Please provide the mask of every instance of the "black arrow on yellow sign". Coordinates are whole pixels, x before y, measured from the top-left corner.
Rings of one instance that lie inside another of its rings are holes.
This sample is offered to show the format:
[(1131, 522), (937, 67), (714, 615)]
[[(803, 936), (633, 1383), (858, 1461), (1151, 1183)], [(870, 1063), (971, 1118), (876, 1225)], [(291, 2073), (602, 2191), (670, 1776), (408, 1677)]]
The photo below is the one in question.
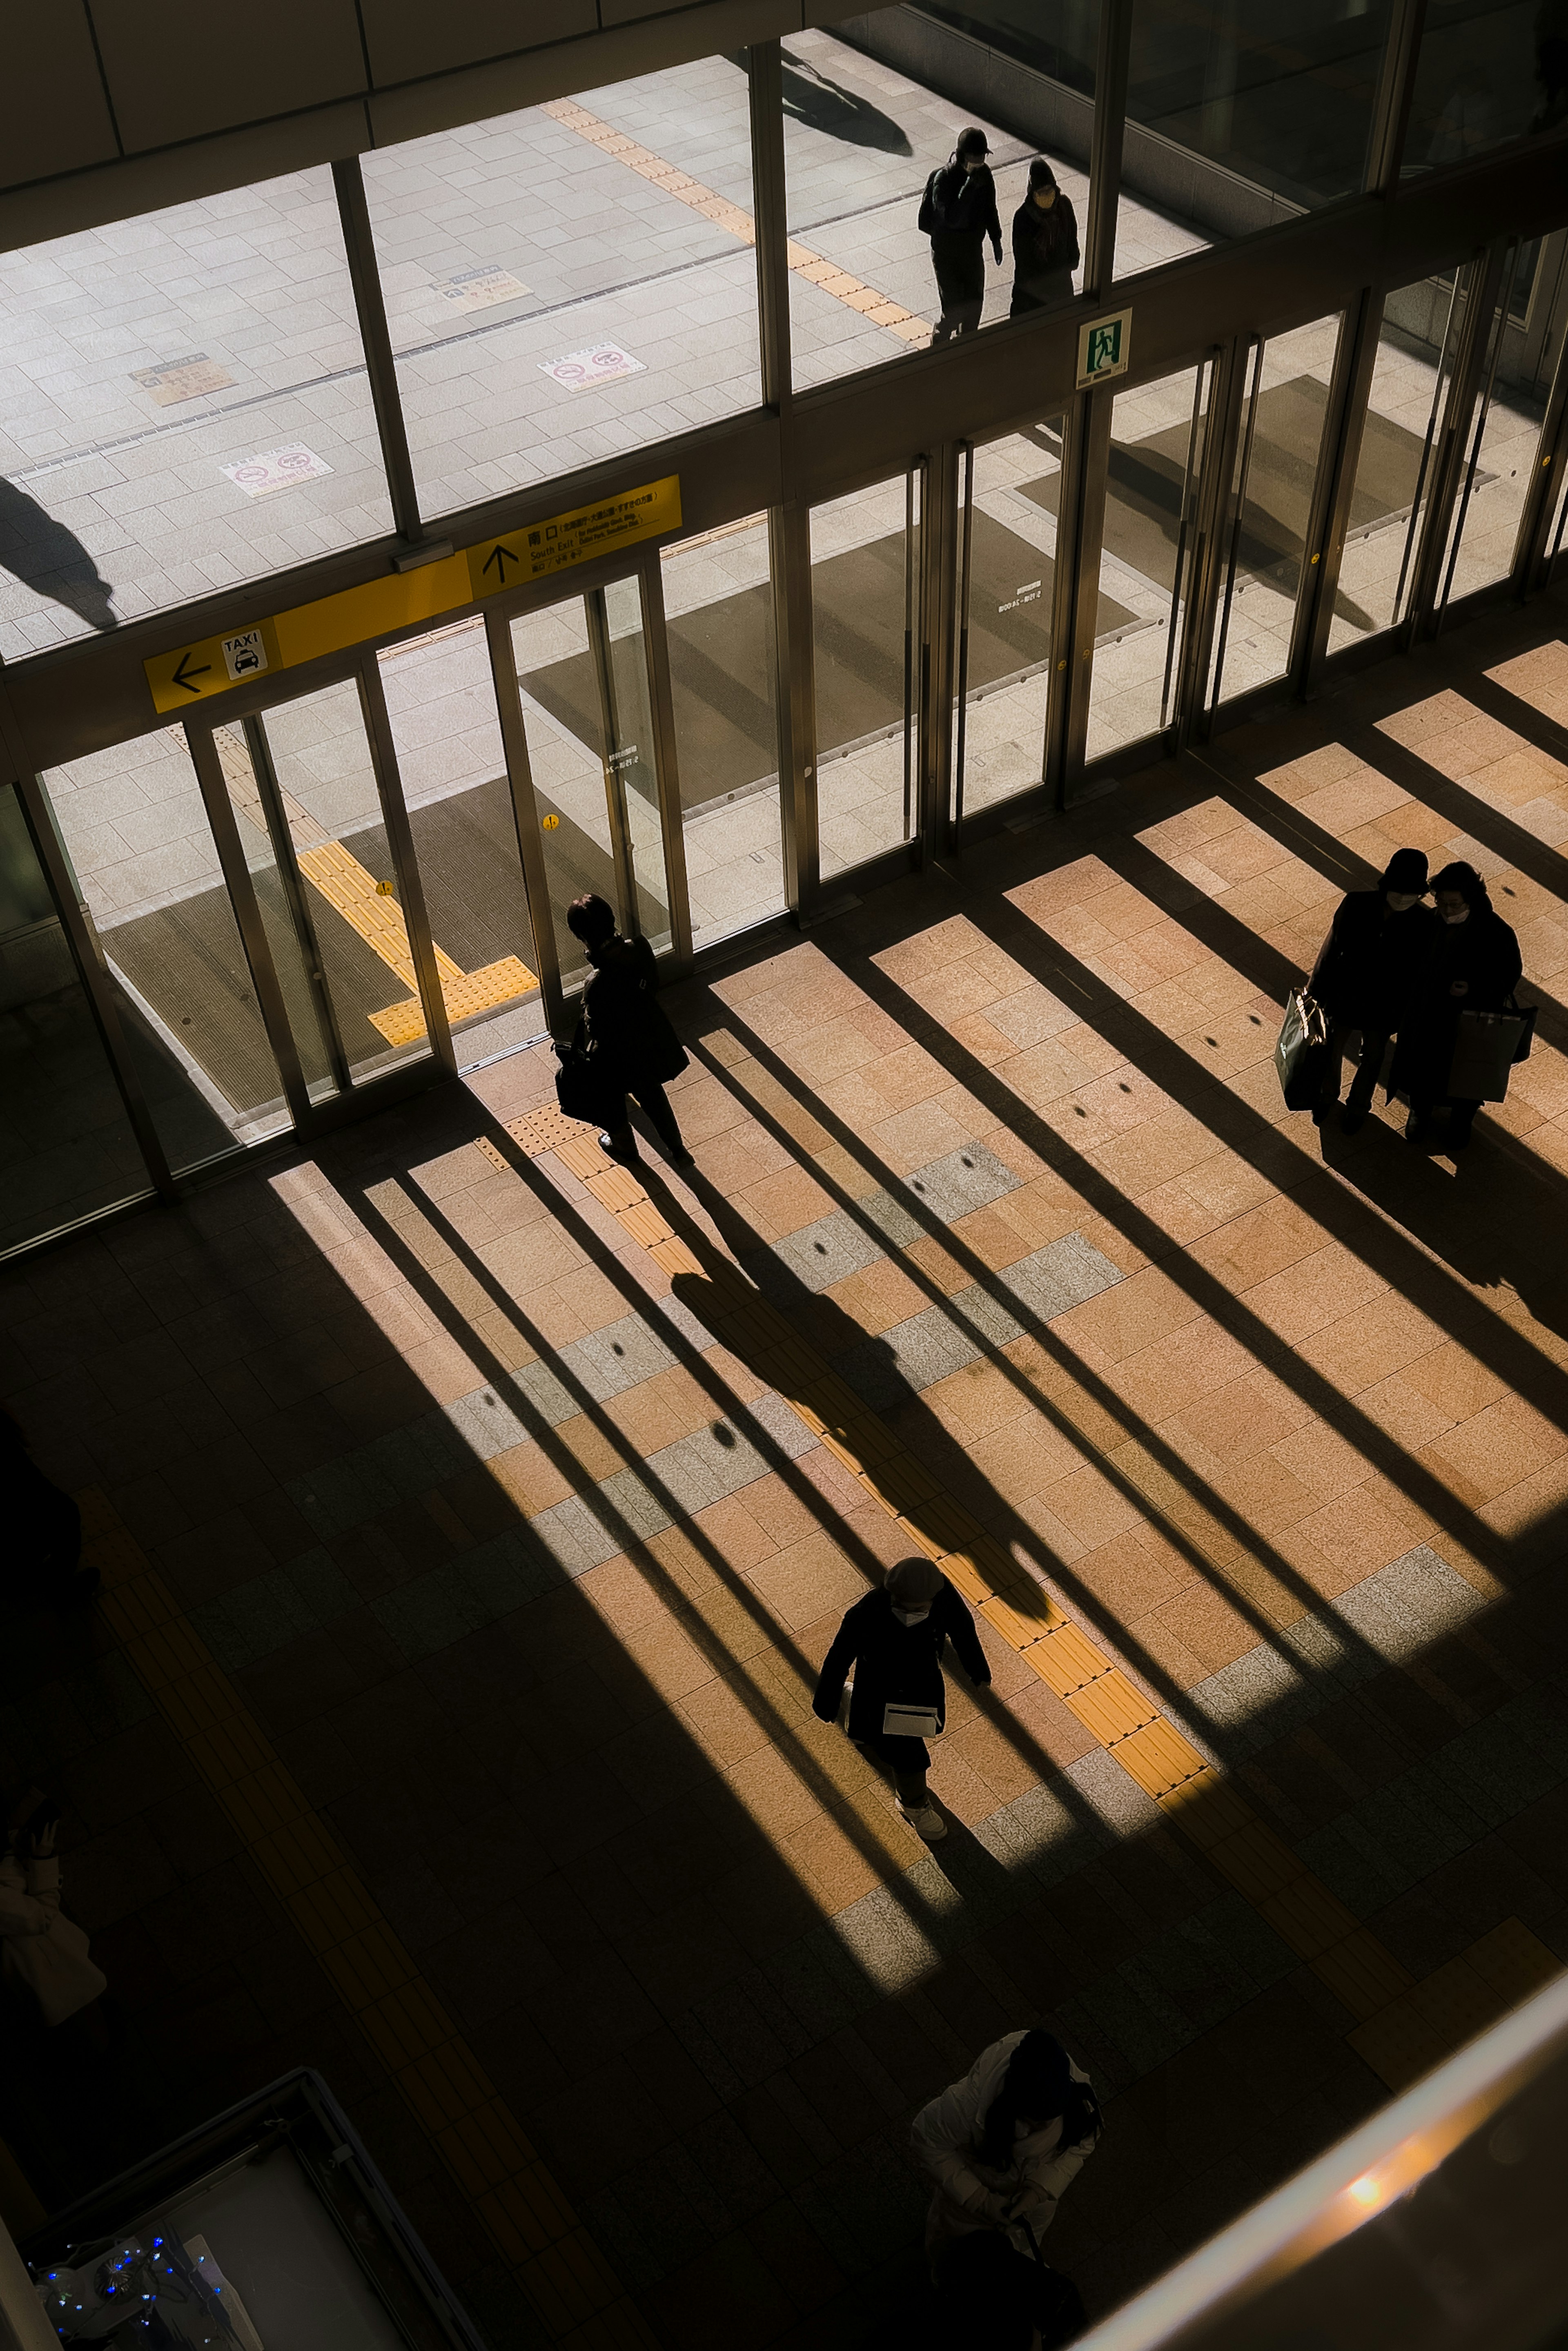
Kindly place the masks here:
[(505, 584), (505, 564), (507, 559), (521, 565), (521, 559), (512, 550), (501, 543), (497, 543), (482, 568), (482, 575), (488, 573), (492, 567), (497, 568), (499, 586)]
[(193, 695), (199, 695), (201, 689), (192, 681), (196, 677), (209, 673), (212, 664), (202, 664), (193, 670), (189, 668), (193, 654), (188, 650), (182, 657), (180, 664), (172, 674), (172, 682)]

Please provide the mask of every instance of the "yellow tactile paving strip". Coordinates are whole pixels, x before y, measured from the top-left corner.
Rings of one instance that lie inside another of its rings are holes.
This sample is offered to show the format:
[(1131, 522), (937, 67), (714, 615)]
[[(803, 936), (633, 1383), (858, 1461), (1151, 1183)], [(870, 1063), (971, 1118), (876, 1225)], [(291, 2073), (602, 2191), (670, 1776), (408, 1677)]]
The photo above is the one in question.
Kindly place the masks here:
[[(756, 244), (755, 221), (748, 212), (703, 184), (570, 99), (548, 102), (541, 110), (560, 124), (747, 244)], [(792, 239), (786, 246), (789, 269), (907, 343), (924, 345), (929, 341), (931, 323)]]
[[(408, 987), (418, 989), (404, 918), (395, 900), (285, 787), (277, 789), (300, 869), (319, 893)], [(437, 945), (434, 951), (448, 1017), (453, 1022), (471, 1018), (538, 989), (538, 977), (514, 956), (467, 974)], [(213, 739), (235, 807), (260, 831), (267, 832), (267, 820), (244, 738), (231, 727), (217, 727)], [(423, 1010), (416, 995), (369, 1017), (373, 1026), (393, 1046), (413, 1043), (425, 1034)]]
[[(394, 896), (382, 893), (372, 876), (339, 841), (332, 841), (298, 852), (298, 863), (311, 883), (407, 987), (418, 987), (405, 920)], [(512, 956), (468, 975), (437, 945), (434, 953), (449, 1019), (463, 1019), (527, 994), (538, 987), (536, 976), (517, 957)], [(393, 1045), (413, 1042), (425, 1032), (424, 1013), (416, 996), (369, 1016), (372, 1025)]]
[[(1358, 2023), (1351, 2043), (1390, 2088), (1401, 2088), (1558, 1971), (1555, 1956), (1515, 1919), (1419, 1984), (1158, 1708), (973, 1519), (735, 1266), (716, 1254), (706, 1266), (680, 1238), (631, 1170), (606, 1163), (593, 1133), (549, 1106), (507, 1123), (506, 1130), (530, 1156), (552, 1152), (666, 1274), (701, 1277), (714, 1292), (700, 1316), (716, 1336), (768, 1381), (920, 1551), (924, 1551), (1138, 1785), (1331, 1990)], [(482, 1140), (480, 1147), (498, 1168), (507, 1164), (497, 1145)]]
[(79, 1493), (84, 1522), (84, 1560), (101, 1573), (100, 1608), (131, 1665), (337, 1990), (554, 2339), (580, 2351), (642, 2351), (655, 2341), (455, 2026), (374, 1902), (343, 1850), (278, 1757), (237, 1691), (183, 1614), (171, 1591), (99, 1492)]

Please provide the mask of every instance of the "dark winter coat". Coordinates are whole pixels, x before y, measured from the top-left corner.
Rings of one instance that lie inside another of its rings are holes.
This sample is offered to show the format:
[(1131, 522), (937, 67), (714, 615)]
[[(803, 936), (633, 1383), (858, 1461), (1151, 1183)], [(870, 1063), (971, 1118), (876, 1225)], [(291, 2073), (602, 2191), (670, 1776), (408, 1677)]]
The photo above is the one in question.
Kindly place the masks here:
[[(1491, 1012), (1501, 1010), (1521, 976), (1522, 963), (1517, 937), (1511, 927), (1490, 908), (1475, 908), (1461, 925), (1438, 924), (1439, 936), (1427, 967), (1422, 992), (1401, 1028), (1391, 1074), (1392, 1085), (1419, 1102), (1445, 1098), (1461, 1013), (1467, 1010)], [(1464, 982), (1464, 993), (1453, 993)]]
[(901, 1624), (884, 1590), (872, 1591), (846, 1613), (823, 1665), (813, 1699), (813, 1710), (825, 1722), (835, 1719), (852, 1665), (855, 1670), (848, 1725), (850, 1737), (863, 1740), (882, 1736), (885, 1706), (894, 1703), (936, 1708), (939, 1724), (945, 1723), (945, 1686), (940, 1664), (945, 1646), (949, 1637), (971, 1684), (988, 1685), (991, 1675), (971, 1614), (956, 1590), (945, 1579), (926, 1617), (911, 1626)]
[(1309, 981), (1309, 991), (1338, 1023), (1375, 1036), (1386, 1036), (1401, 1027), (1423, 994), (1442, 925), (1434, 910), (1420, 903), (1402, 913), (1388, 912), (1382, 888), (1348, 893), (1340, 904)]
[(1072, 298), (1072, 271), (1080, 266), (1081, 257), (1076, 217), (1070, 200), (1059, 190), (1052, 205), (1043, 208), (1028, 195), (1013, 216), (1011, 232), (1014, 274), (1010, 316), (1051, 307)]
[(586, 951), (592, 973), (583, 991), (579, 1036), (594, 1072), (611, 1087), (636, 1092), (640, 1085), (666, 1083), (687, 1067), (687, 1057), (656, 999), (658, 975), (653, 951), (644, 938), (629, 939), (618, 934), (602, 946)]

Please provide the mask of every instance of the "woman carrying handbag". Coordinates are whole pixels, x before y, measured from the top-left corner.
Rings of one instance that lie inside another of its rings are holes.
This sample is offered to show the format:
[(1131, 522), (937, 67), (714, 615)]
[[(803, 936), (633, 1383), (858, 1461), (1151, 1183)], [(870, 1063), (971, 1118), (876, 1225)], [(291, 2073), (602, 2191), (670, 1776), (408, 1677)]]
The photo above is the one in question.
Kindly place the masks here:
[(836, 1719), (851, 1669), (854, 1669), (847, 1728), (851, 1740), (893, 1771), (900, 1816), (928, 1844), (946, 1834), (946, 1823), (927, 1792), (928, 1740), (945, 1726), (945, 1685), (940, 1662), (946, 1641), (950, 1638), (972, 1686), (988, 1686), (992, 1677), (972, 1618), (963, 1599), (929, 1559), (913, 1556), (890, 1567), (883, 1587), (869, 1593), (846, 1613), (821, 1671), (812, 1708), (824, 1722)]
[(627, 1097), (632, 1097), (647, 1115), (672, 1163), (692, 1164), (664, 1087), (688, 1067), (688, 1058), (655, 998), (659, 975), (648, 941), (619, 935), (613, 909), (603, 898), (588, 893), (570, 904), (566, 917), (569, 927), (583, 946), (592, 974), (584, 988), (578, 1027), (557, 1079), (558, 1099), (566, 1116), (603, 1123), (599, 1143), (607, 1155), (623, 1165), (636, 1162), (640, 1155), (628, 1114)]

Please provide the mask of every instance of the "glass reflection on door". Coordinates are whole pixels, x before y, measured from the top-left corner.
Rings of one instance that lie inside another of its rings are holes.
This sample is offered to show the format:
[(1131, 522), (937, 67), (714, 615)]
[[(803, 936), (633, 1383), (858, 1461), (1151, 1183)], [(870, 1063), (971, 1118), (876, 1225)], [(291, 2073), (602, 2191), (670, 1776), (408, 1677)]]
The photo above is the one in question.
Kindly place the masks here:
[(526, 896), (517, 830), (483, 618), (473, 618), (397, 644), (380, 653), (378, 664), (458, 1069), (462, 1071), (540, 1035), (544, 1024), (536, 951)]
[(1525, 499), (1534, 473), (1549, 383), (1543, 338), (1529, 336), (1529, 297), (1539, 257), (1539, 241), (1511, 240), (1503, 260), (1499, 296), (1488, 329), (1476, 408), (1467, 432), (1464, 461), (1437, 591), (1439, 611), (1457, 598), (1509, 577), (1512, 569)]
[(243, 721), (215, 727), (214, 738), (309, 1096), (319, 1102), (430, 1052), (429, 1040), (357, 684), (350, 679)]
[(1328, 643), (1330, 653), (1397, 624), (1408, 612), (1422, 528), (1438, 469), (1439, 436), (1475, 266), (1467, 264), (1446, 278), (1426, 278), (1387, 294), (1351, 498)]
[(1099, 578), (1086, 751), (1090, 761), (1160, 733), (1175, 716), (1175, 692), (1181, 635), (1196, 559), (1196, 508), (1207, 430), (1207, 407), (1215, 367), (1204, 365), (1114, 396)]
[(7, 1251), (151, 1190), (147, 1171), (15, 784), (0, 784), (0, 1251)]
[(516, 617), (510, 624), (535, 805), (562, 984), (568, 990), (581, 986), (588, 972), (580, 944), (568, 929), (564, 915), (572, 900), (587, 893), (601, 896), (614, 907), (622, 930), (646, 937), (657, 952), (670, 944), (671, 928), (640, 599), (635, 580)]
[(682, 824), (694, 946), (704, 946), (781, 911), (784, 905), (773, 606), (768, 517), (759, 514), (663, 549), (660, 558), (679, 764)]
[(1063, 421), (1057, 417), (974, 450), (969, 470), (961, 552), (959, 671), (960, 717), (954, 763), (955, 820), (1040, 786), (1043, 777)]
[(920, 638), (919, 547), (922, 475), (917, 470), (812, 508), (810, 514), (817, 772), (821, 872), (824, 876), (858, 864), (909, 840), (915, 829), (914, 763)]
[(64, 764), (44, 778), (57, 832), (96, 931), (129, 1060), (172, 1173), (184, 1173), (289, 1127), (291, 1121), (184, 733), (176, 725)]
[(1283, 677), (1288, 670), (1332, 380), (1342, 323), (1337, 314), (1254, 347), (1249, 361), (1228, 502), (1221, 519), (1221, 583), (1207, 695), (1209, 707)]

